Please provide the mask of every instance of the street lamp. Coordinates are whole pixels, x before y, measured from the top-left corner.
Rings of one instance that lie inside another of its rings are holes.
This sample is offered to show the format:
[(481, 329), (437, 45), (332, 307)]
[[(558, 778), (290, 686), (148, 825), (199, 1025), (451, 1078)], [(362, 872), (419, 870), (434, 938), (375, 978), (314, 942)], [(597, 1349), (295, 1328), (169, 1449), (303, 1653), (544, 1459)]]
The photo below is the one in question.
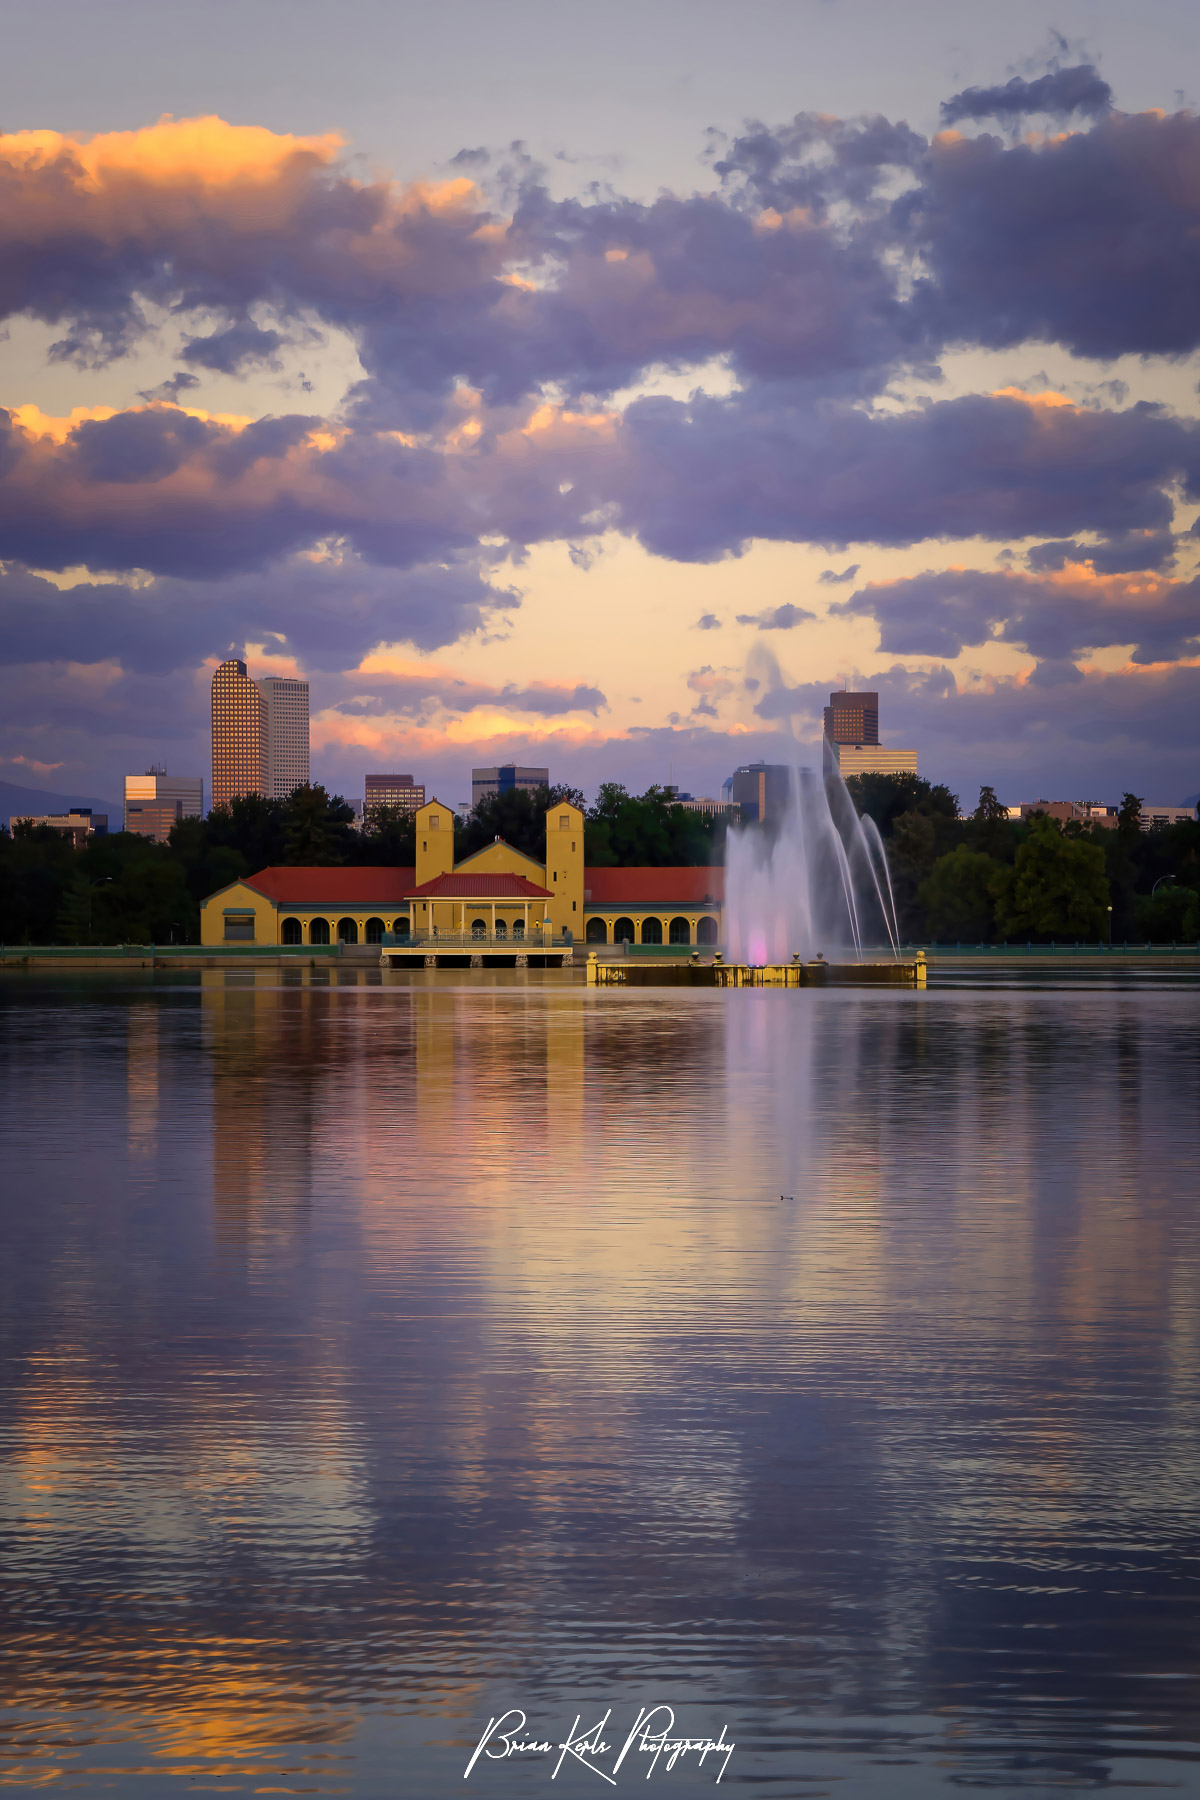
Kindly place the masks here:
[(1112, 918), (1113, 908), (1111, 904), (1107, 908), (1108, 934), (1108, 947), (1111, 951), (1112, 943)]
[(1156, 880), (1151, 889), (1151, 898), (1157, 890), (1157, 887), (1164, 882), (1174, 882), (1175, 878), (1173, 873), (1167, 873)]
[(89, 899), (88, 932), (89, 940), (92, 930), (92, 906), (94, 890), (99, 886), (112, 883), (116, 878), (111, 877), (102, 877), (88, 883)]

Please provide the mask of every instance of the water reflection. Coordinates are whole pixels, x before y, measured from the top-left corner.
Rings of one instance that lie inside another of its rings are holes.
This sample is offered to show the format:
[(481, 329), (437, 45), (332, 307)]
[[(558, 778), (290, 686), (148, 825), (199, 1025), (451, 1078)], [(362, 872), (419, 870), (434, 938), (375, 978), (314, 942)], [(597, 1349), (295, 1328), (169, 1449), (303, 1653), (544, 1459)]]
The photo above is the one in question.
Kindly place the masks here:
[[(0, 995), (8, 1122), (0, 1527), (11, 1639), (2, 1779), (14, 1786), (451, 1793), (486, 1717), (516, 1702), (552, 1731), (582, 1710), (672, 1700), (697, 1729), (728, 1725), (739, 1746), (722, 1786), (916, 1796), (973, 1784), (1026, 1795), (1103, 1781), (1190, 1787), (1196, 1751), (1198, 1506), (1197, 1043), (1191, 994), (591, 991), (554, 977), (289, 979), (205, 973), (196, 987), (12, 987)], [(494, 1764), (477, 1783), (501, 1797), (539, 1790), (549, 1771)], [(675, 1794), (710, 1790), (695, 1772), (670, 1777)]]

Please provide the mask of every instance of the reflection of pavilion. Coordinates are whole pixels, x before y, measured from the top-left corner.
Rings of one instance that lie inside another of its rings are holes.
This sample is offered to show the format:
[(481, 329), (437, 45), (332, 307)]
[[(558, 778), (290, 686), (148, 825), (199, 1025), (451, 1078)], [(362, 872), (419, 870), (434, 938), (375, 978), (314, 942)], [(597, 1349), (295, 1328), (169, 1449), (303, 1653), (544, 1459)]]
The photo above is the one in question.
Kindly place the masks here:
[(322, 1075), (320, 1037), (314, 1026), (312, 989), (305, 985), (279, 989), (272, 976), (259, 980), (207, 970), (201, 975), (203, 1012), (212, 1071), (212, 1142), (214, 1218), (217, 1237), (236, 1243), (289, 1240), (306, 1224), (311, 1199), (315, 1088)]

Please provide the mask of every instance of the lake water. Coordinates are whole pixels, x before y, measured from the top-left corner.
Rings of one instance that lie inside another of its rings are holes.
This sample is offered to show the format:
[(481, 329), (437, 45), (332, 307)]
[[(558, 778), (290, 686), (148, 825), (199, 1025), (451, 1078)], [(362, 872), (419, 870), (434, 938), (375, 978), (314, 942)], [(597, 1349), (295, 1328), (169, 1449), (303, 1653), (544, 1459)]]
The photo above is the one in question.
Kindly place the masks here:
[[(675, 1736), (725, 1738), (733, 1753), (628, 1751), (616, 1786), (683, 1796), (719, 1791), (874, 1800), (1089, 1789), (1200, 1795), (1200, 990), (1184, 986), (932, 987), (927, 992), (590, 990), (560, 975), (228, 976), (0, 983), (5, 1195), (0, 1203), (0, 1609), (6, 1641), (0, 1780), (20, 1792), (535, 1796), (600, 1794), (641, 1707), (672, 1706)], [(468, 1761), (489, 1721), (523, 1710), (526, 1738), (559, 1744), (611, 1712), (595, 1757), (523, 1752)]]

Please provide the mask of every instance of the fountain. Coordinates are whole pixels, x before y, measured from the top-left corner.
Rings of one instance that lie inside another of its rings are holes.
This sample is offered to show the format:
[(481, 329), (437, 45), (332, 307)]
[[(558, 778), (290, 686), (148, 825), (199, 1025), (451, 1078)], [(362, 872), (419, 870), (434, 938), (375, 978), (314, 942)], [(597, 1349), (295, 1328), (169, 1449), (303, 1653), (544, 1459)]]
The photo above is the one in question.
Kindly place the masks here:
[(873, 819), (858, 817), (828, 744), (823, 744), (823, 771), (793, 767), (787, 809), (769, 833), (756, 828), (730, 832), (726, 847), (725, 940), (730, 961), (754, 967), (783, 964), (798, 956), (806, 962), (819, 953), (863, 961), (865, 953), (899, 955), (894, 899), (884, 848)]

